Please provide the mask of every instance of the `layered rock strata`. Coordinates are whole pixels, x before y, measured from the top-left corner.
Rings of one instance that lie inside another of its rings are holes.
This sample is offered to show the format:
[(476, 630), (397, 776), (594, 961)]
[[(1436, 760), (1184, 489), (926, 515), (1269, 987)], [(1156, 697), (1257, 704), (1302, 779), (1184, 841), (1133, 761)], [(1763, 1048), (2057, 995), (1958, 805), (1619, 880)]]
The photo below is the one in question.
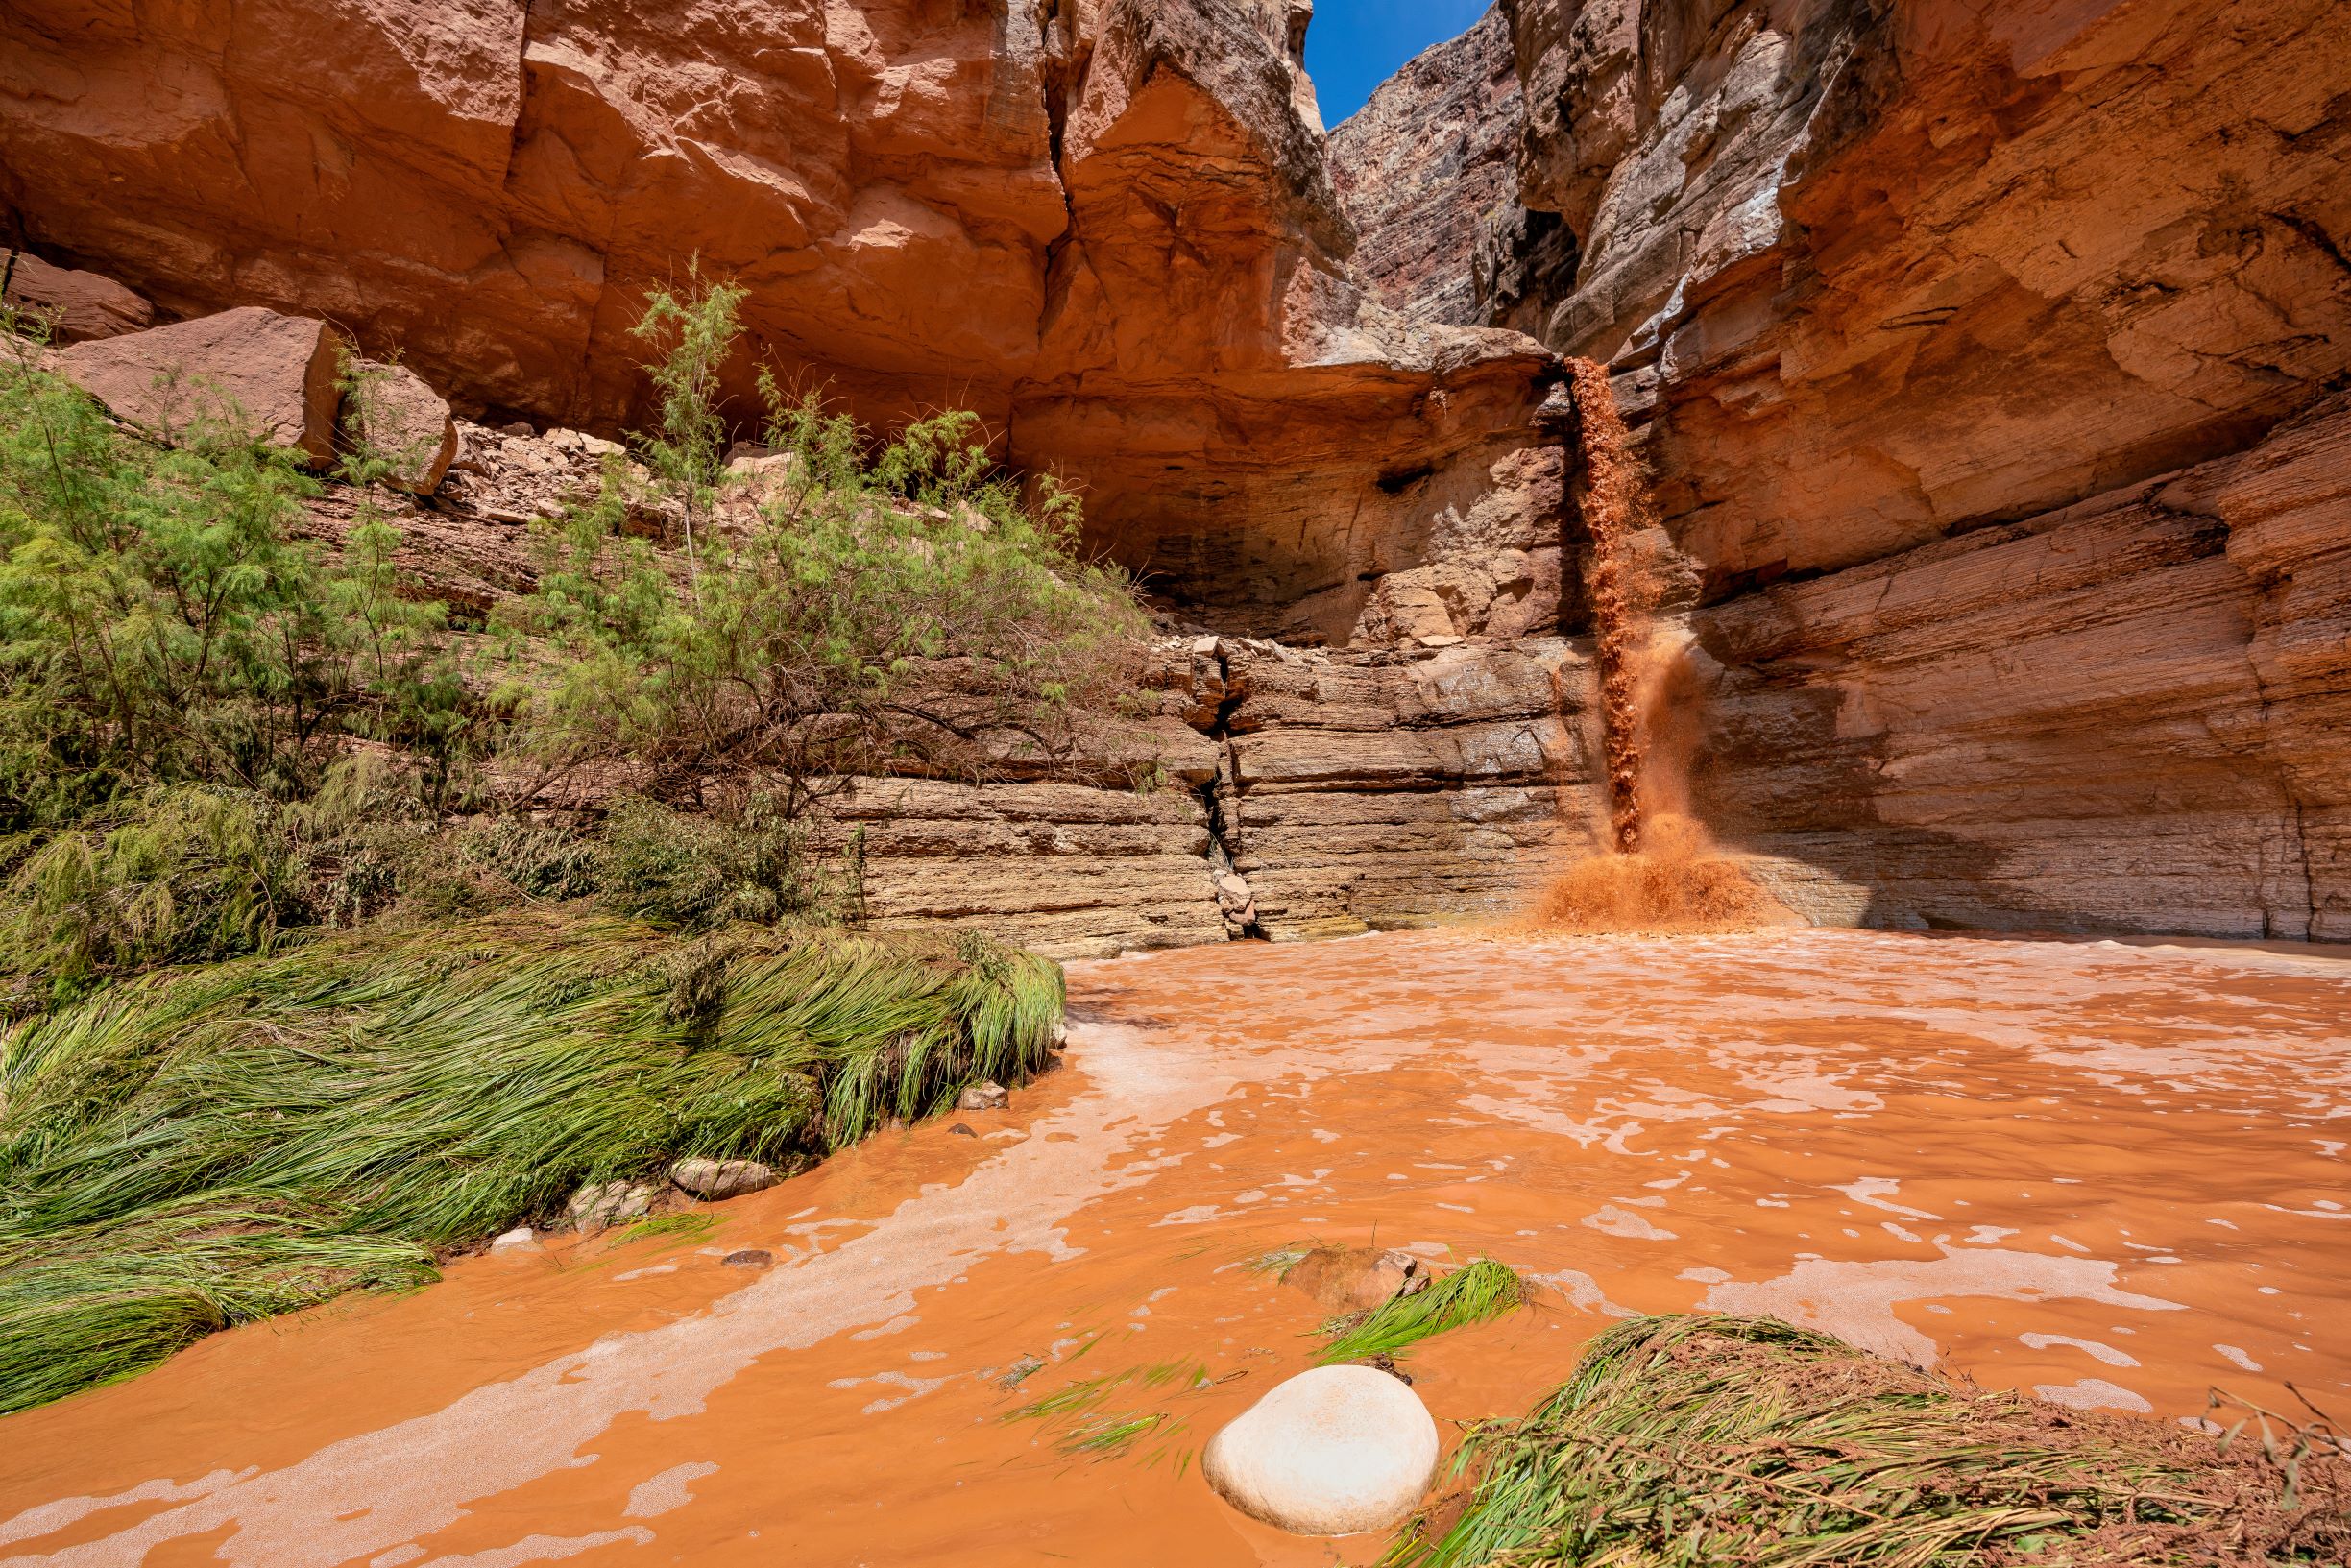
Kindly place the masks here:
[[(2243, 446), (2351, 371), (2351, 186), (2340, 179), (2351, 125), (2351, 12), (2329, 0), (2169, 0), (2064, 6), (1707, 0), (1499, 0), (1516, 46), (1519, 201), (1572, 232), (1578, 247), (1540, 281), (1539, 304), (1488, 315), (1533, 328), (1558, 350), (1610, 362), (1631, 413), (1648, 418), (1664, 518), (1714, 597), (1779, 577), (1865, 562), (1972, 526), (2033, 516)], [(1418, 226), (1377, 180), (1394, 155), (1341, 137), (1373, 287), (1418, 287), (1435, 263), (1384, 228)], [(1490, 144), (1499, 128), (1453, 126), (1453, 104), (1430, 102), (1387, 133), (1398, 147), (1442, 133)], [(1450, 276), (1476, 275), (1474, 246), (1455, 238)]]
[(1695, 697), (1712, 722), (1697, 782), (1705, 815), (1748, 844), (1844, 882), (1856, 920), (2000, 929), (2181, 931), (2235, 936), (2351, 941), (2351, 401), (2338, 398), (2245, 453), (2132, 485), (2039, 518), (1990, 527), (1813, 580), (1751, 593), (1698, 613)]
[(1516, 152), (1520, 94), (1509, 24), (1498, 10), (1491, 10), (1469, 31), (1415, 58), (1330, 134), (1330, 157), (1337, 191), (1360, 229), (1357, 268), (1381, 303), (1417, 322), (1485, 326), (1489, 317), (1476, 280), (1460, 261), (1519, 209)]
[[(2351, 373), (2351, 12), (2329, 1), (1511, 0), (1325, 144), (1298, 58), (1306, 7), (1284, 0), (1054, 0), (1027, 4), (537, 5), (373, 0), (323, 31), (341, 58), (293, 68), (303, 3), (150, 15), (77, 0), (26, 0), (0, 17), (0, 196), (50, 263), (101, 263), (176, 315), (256, 302), (333, 315), (462, 405), (614, 432), (642, 396), (626, 323), (685, 253), (745, 282), (755, 357), (880, 418), (952, 402), (985, 412), (1014, 463), (1083, 480), (1093, 536), (1182, 610), (1153, 732), (1117, 743), (1095, 783), (891, 781), (843, 798), (844, 831), (862, 823), (875, 918), (985, 923), (1071, 953), (1238, 934), (1307, 935), (1511, 908), (1591, 837), (1590, 679), (1578, 520), (1524, 424), (1556, 370), (1513, 326), (1608, 363), (1656, 475), (1661, 525), (1636, 542), (1651, 594), (1693, 642), (1676, 711), (1694, 721), (1697, 804), (1809, 916), (1915, 924), (2351, 938), (2351, 624), (2343, 381)], [(528, 581), (520, 526), (594, 466), (593, 436), (473, 430), (441, 490), (404, 519), (419, 572), (469, 609)]]
[[(1449, 275), (1477, 288), (1483, 315), (1612, 365), (1619, 400), (1643, 430), (1663, 522), (1653, 569), (1699, 644), (1682, 704), (1710, 724), (1698, 784), (1709, 819), (1775, 856), (1774, 874), (1817, 914), (1964, 927), (2343, 937), (2341, 711), (2351, 675), (2340, 563), (2351, 533), (2338, 391), (2351, 375), (2350, 11), (2316, 0), (2075, 5), (1618, 0), (1499, 0), (1515, 47), (1518, 215), (1455, 245)], [(1383, 230), (1404, 208), (1345, 169), (1372, 287), (1425, 287), (1432, 260)], [(1393, 120), (1385, 151), (1340, 137), (1336, 147), (1367, 171), (1439, 134), (1491, 145), (1502, 133), (1431, 105)]]

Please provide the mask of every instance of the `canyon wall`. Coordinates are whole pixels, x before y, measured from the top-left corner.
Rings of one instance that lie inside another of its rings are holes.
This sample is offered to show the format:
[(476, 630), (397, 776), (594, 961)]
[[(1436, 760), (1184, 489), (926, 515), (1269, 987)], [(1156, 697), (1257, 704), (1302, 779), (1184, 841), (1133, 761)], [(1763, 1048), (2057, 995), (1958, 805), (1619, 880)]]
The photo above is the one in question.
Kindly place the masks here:
[(1015, 465), (1079, 480), (1097, 544), (1234, 629), (1344, 642), (1380, 572), (1418, 560), (1420, 542), (1516, 447), (1551, 360), (1527, 338), (1408, 322), (1362, 296), (1347, 264), (1356, 238), (1330, 181), (1323, 131), (1300, 59), (1308, 0), (246, 0), (151, 9), (109, 0), (23, 0), (0, 12), (0, 199), (12, 241), (125, 281), (176, 315), (257, 303), (334, 321), (377, 357), (395, 352), (466, 411), (614, 433), (648, 412), (634, 323), (649, 287), (680, 283), (692, 264), (743, 286), (746, 340), (728, 374), (735, 417), (755, 425), (760, 366), (882, 424), (950, 406), (980, 411)]
[(1342, 188), (1355, 193), (1427, 135), (1492, 146), (1512, 114), (1518, 205), (1450, 238), (1450, 262), (1409, 250), (1425, 226), (1357, 195), (1369, 287), (1425, 290), (1433, 275), (1470, 282), (1478, 319), (1607, 363), (1655, 474), (1664, 537), (1652, 543), (1671, 609), (1697, 636), (1693, 694), (1709, 719), (1701, 804), (1724, 830), (1839, 888), (1857, 918), (1907, 924), (2351, 938), (2351, 869), (2342, 845), (2351, 635), (2343, 595), (2351, 428), (2338, 398), (2351, 366), (2351, 9), (2324, 0), (1950, 3), (1927, 0), (1501, 0), (1485, 24), (1509, 26), (1521, 92), (1416, 124), (1407, 109), (1334, 136)]
[(1338, 193), (1359, 227), (1361, 244), (1355, 257), (1365, 281), (1383, 304), (1416, 320), (1467, 326), (1486, 321), (1475, 280), (1461, 262), (1507, 212), (1518, 210), (1516, 153), (1521, 96), (1508, 23), (1497, 9), (1462, 36), (1416, 57), (1330, 134), (1330, 155)]
[[(952, 404), (981, 410), (1011, 464), (1080, 482), (1093, 543), (1142, 573), (1172, 631), (1148, 768), (1090, 782), (889, 780), (842, 802), (844, 830), (862, 824), (874, 918), (990, 924), (1071, 954), (1243, 934), (1306, 936), (1515, 909), (1600, 819), (1579, 525), (1527, 421), (1569, 352), (1605, 362), (1656, 478), (1660, 520), (1636, 546), (1660, 613), (1686, 636), (1698, 806), (1807, 917), (1894, 924), (2351, 938), (2351, 7), (2316, 0), (1517, 0), (1412, 65), (1327, 138), (1300, 61), (1308, 0), (229, 0), (157, 9), (109, 0), (16, 0), (0, 17), (0, 238), (133, 284), (173, 317), (258, 302), (326, 318), (423, 373), (466, 413), (615, 432), (644, 414), (635, 311), (693, 261), (748, 288), (735, 412), (762, 363), (879, 422)], [(476, 607), (512, 589), (522, 507), (483, 502), (461, 473), (411, 510), (412, 557)]]

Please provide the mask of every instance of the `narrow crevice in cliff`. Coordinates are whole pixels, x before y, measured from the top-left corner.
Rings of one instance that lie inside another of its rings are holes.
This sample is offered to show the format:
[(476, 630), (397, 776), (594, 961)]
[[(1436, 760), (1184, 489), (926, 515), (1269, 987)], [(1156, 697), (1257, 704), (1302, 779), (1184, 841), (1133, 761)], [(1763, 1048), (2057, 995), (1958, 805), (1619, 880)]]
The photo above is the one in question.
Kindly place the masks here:
[[(2273, 748), (2271, 758), (2277, 783), (2290, 816), (2288, 828), (2290, 838), (2287, 848), (2299, 874), (2302, 906), (2299, 929), (2280, 929), (2279, 912), (2265, 888), (2261, 900), (2264, 939), (2315, 941), (2320, 922), (2320, 903), (2305, 799), (2280, 749)], [(2276, 704), (2252, 643), (2249, 639), (2244, 650), (2248, 668), (2259, 701), (2259, 716), (2264, 733), (2271, 731)], [(2265, 597), (2270, 590), (2264, 586)]]
[(1201, 732), (1219, 747), (1219, 764), (1216, 776), (1199, 786), (1209, 838), (1207, 862), (1215, 896), (1230, 940), (1266, 939), (1268, 935), (1259, 917), (1253, 891), (1239, 869), (1238, 764), (1232, 742), (1232, 721), (1246, 695), (1246, 688), (1234, 680), (1231, 658), (1220, 642), (1214, 650), (1220, 697), (1216, 711)]
[(1075, 6), (1071, 0), (1037, 0), (1035, 14), (1041, 48), (1039, 74), (1044, 107), (1048, 121), (1050, 160), (1059, 176), (1067, 121), (1088, 59), (1080, 43)]

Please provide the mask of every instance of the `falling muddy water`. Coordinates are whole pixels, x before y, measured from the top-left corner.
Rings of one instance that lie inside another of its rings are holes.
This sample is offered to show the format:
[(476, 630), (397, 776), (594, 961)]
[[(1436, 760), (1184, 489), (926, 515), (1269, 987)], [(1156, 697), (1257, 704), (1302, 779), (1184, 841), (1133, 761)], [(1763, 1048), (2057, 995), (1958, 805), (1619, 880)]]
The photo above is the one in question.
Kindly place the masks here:
[[(886, 1135), (773, 1191), (715, 1208), (710, 1235), (529, 1250), (462, 1262), (440, 1287), (220, 1335), (148, 1376), (0, 1422), (0, 1561), (63, 1564), (859, 1564), (1369, 1562), (1380, 1541), (1297, 1542), (1238, 1518), (1209, 1495), (1191, 1458), (1208, 1433), (1306, 1361), (1319, 1310), (1246, 1260), (1299, 1239), (1411, 1247), (1442, 1261), (1491, 1253), (1548, 1283), (1541, 1309), (1430, 1341), (1408, 1363), (1440, 1421), (1524, 1409), (1615, 1313), (1706, 1307), (1787, 1316), (1994, 1385), (2166, 1420), (2200, 1412), (2209, 1385), (2282, 1405), (2290, 1379), (2323, 1404), (2351, 1387), (2351, 962), (2259, 953), (1802, 931), (1703, 938), (1500, 941), (1439, 932), (1286, 948), (1241, 945), (1074, 966), (1069, 1062), (999, 1113)], [(1101, 1417), (1160, 1416), (1160, 1425), (1111, 1459), (1066, 1457), (1067, 1424), (1006, 1418), (1024, 1405), (1102, 1378)], [(747, 1275), (719, 1255), (770, 1248), (777, 1266)]]
[(1607, 368), (1589, 359), (1570, 358), (1566, 385), (1574, 412), (1575, 448), (1573, 497), (1589, 538), (1584, 569), (1594, 632), (1600, 688), (1602, 742), (1610, 791), (1611, 849), (1623, 856), (1639, 852), (1643, 841), (1645, 752), (1639, 710), (1642, 658), (1648, 639), (1651, 595), (1637, 580), (1630, 556), (1632, 534), (1652, 517), (1648, 488), (1615, 400)]
[[(1567, 361), (1568, 379), (1538, 416), (1539, 425), (1570, 432), (1570, 501), (1588, 537), (1583, 566), (1599, 677), (1598, 737), (1605, 765), (1609, 820), (1594, 852), (1563, 868), (1537, 902), (1535, 923), (1560, 930), (1599, 933), (1732, 931), (1796, 922), (1753, 878), (1742, 859), (1720, 854), (1689, 803), (1688, 769), (1702, 731), (1701, 703), (1688, 679), (1687, 633), (1671, 633), (1654, 618), (1659, 588), (1634, 557), (1633, 535), (1655, 524), (1655, 506), (1604, 365), (1578, 357)], [(1563, 719), (1575, 722), (1564, 687), (1556, 691)]]

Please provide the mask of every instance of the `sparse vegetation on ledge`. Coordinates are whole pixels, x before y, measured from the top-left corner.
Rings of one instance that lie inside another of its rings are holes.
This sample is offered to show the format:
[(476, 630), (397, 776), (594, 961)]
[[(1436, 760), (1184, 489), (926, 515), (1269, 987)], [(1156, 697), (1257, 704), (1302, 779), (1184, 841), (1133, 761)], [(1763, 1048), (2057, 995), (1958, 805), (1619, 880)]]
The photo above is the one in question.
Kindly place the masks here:
[[(684, 1157), (803, 1165), (895, 1118), (927, 1116), (974, 1080), (1020, 1081), (1043, 1063), (1061, 1012), (1059, 969), (973, 936), (859, 936), (860, 862), (820, 844), (811, 819), (843, 775), (986, 769), (1006, 746), (1045, 766), (1067, 750), (1079, 713), (1114, 701), (1144, 621), (1126, 580), (1075, 556), (1076, 504), (1048, 482), (1025, 494), (994, 471), (968, 415), (931, 420), (874, 448), (850, 420), (771, 397), (770, 453), (749, 475), (726, 470), (714, 372), (735, 340), (734, 290), (697, 285), (647, 305), (663, 421), (590, 502), (541, 523), (541, 581), (486, 626), (460, 627), (395, 569), (400, 537), (369, 488), (395, 465), (362, 446), (342, 465), (358, 511), (339, 552), (303, 543), (296, 527), (321, 483), (231, 425), (179, 431), (170, 450), (119, 432), (89, 398), (37, 367), (37, 323), (0, 318), (0, 1412), (143, 1369), (204, 1334), (363, 1289), (402, 1289), (518, 1221), (556, 1219), (583, 1183), (634, 1182)], [(681, 538), (644, 538), (647, 517), (685, 521)]]
[[(856, 866), (821, 864), (810, 823), (844, 779), (909, 771), (982, 777), (1012, 756), (1030, 770), (1073, 760), (1081, 720), (1118, 706), (1148, 624), (1125, 577), (1076, 555), (1076, 500), (1046, 478), (1025, 490), (996, 471), (970, 415), (945, 414), (874, 446), (851, 420), (768, 388), (767, 458), (730, 473), (714, 371), (736, 344), (735, 290), (701, 282), (650, 300), (642, 326), (662, 400), (660, 428), (638, 442), (642, 464), (612, 458), (600, 495), (540, 526), (541, 578), (481, 629), (456, 626), (395, 569), (400, 532), (365, 498), (339, 553), (299, 541), (295, 526), (320, 483), (231, 426), (186, 428), (170, 450), (118, 432), (87, 397), (37, 368), (37, 323), (10, 314), (0, 357), (0, 1012), (24, 1014), (149, 966), (270, 952), (294, 933), (398, 913), (446, 918), (505, 905), (602, 893), (615, 910), (686, 928), (726, 919), (854, 917)], [(363, 497), (388, 460), (362, 445), (341, 466)]]

